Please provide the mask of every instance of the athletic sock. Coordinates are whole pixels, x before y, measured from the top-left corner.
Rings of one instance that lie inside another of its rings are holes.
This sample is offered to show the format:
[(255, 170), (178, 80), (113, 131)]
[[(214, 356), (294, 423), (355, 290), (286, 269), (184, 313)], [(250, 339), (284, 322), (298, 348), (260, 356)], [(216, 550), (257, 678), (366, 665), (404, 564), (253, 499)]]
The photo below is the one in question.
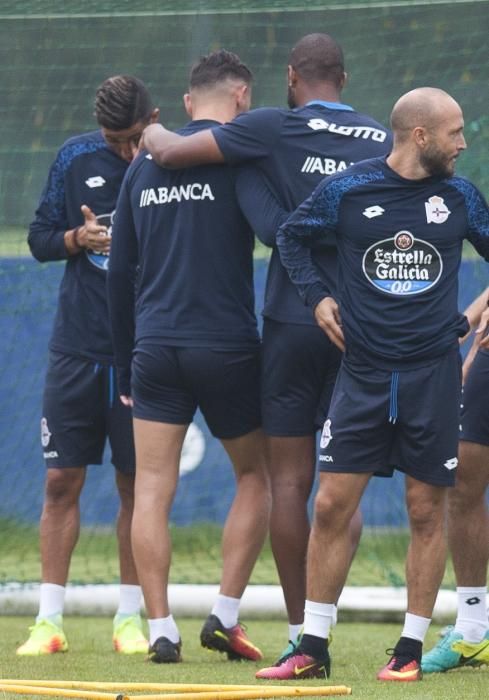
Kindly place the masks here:
[(406, 657), (414, 659), (419, 663), (421, 662), (422, 654), (422, 641), (406, 637), (402, 635), (395, 647), (395, 657)]
[(137, 585), (124, 584), (120, 584), (119, 589), (119, 603), (115, 618), (120, 621), (127, 617), (140, 614), (141, 608), (141, 601), (142, 595), (141, 586)]
[(406, 612), (404, 626), (401, 637), (419, 641), (419, 642), (423, 643), (429, 626), (431, 622), (431, 618), (427, 618)]
[(238, 622), (239, 604), (240, 606), (241, 599), (218, 594), (216, 601), (211, 611), (212, 614), (219, 618), (220, 621), (224, 628), (230, 628), (235, 626)]
[(455, 630), (463, 635), (464, 640), (473, 643), (479, 643), (484, 637), (488, 629), (487, 598), (487, 587), (457, 587), (458, 606), (455, 626)]
[(304, 635), (310, 635), (327, 640), (329, 636), (330, 631), (335, 615), (335, 605), (328, 603), (320, 603), (306, 600), (305, 604), (304, 627)]
[(180, 641), (180, 635), (172, 614), (164, 618), (148, 619), (149, 633), (149, 642), (151, 646), (160, 637), (165, 637), (175, 644)]
[(303, 633), (300, 644), (300, 650), (306, 654), (315, 658), (316, 659), (321, 660), (325, 658), (326, 646), (327, 641), (325, 638)]
[(63, 613), (66, 587), (57, 584), (47, 583), (40, 583), (40, 597), (39, 612), (36, 620), (48, 618), (52, 620), (56, 624), (55, 618), (60, 618), (61, 622)]
[(295, 643), (303, 627), (303, 623), (301, 624), (290, 624), (289, 622), (288, 629), (288, 639), (293, 642)]

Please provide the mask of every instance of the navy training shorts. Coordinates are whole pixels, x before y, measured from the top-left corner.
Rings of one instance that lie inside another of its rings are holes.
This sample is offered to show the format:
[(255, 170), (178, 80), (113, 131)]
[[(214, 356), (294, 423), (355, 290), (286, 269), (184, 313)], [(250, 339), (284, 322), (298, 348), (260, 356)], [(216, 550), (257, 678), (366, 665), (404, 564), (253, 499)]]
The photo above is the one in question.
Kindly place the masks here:
[(233, 350), (198, 347), (180, 347), (141, 343), (136, 347), (132, 364), (132, 396), (134, 403), (133, 416), (140, 419), (179, 425), (190, 424), (197, 408), (200, 409), (213, 436), (220, 439), (230, 439), (243, 436), (261, 427), (260, 404), (260, 348), (249, 350)]
[(46, 467), (76, 467), (102, 463), (105, 445), (108, 438), (112, 453), (111, 460), (118, 471), (129, 474), (135, 472), (135, 458), (131, 409), (121, 404), (115, 384), (115, 372), (113, 367), (99, 364), (91, 360), (50, 351), (43, 400), (43, 416), (41, 420), (41, 440)]
[(471, 366), (464, 385), (462, 397), (460, 439), (466, 441), (489, 446), (489, 351), (479, 350), (475, 357)]
[(262, 392), (262, 411), (264, 431), (270, 436), (292, 437), (312, 435), (322, 426), (328, 413), (330, 401), (342, 356), (341, 352), (318, 326), (294, 324), (286, 324), (265, 318), (263, 329)]
[(320, 444), (319, 467), (321, 471), (352, 473), (371, 473), (391, 477), (394, 467), (420, 481), (439, 486), (452, 486), (455, 481), (459, 433), (461, 382), (461, 359), (457, 350), (422, 366), (397, 372), (350, 364), (345, 360), (341, 366), (331, 403), (330, 411), (321, 436)]

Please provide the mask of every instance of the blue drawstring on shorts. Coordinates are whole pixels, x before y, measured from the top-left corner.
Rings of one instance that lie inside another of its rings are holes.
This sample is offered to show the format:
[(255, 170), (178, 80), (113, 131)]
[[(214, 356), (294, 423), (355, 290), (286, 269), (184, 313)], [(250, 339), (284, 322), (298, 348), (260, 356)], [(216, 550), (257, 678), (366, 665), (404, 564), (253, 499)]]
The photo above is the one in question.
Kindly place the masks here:
[(114, 368), (113, 366), (109, 366), (109, 404), (111, 408), (112, 408), (114, 401), (115, 391), (114, 372)]
[(391, 377), (390, 401), (389, 412), (389, 420), (392, 424), (396, 423), (398, 416), (398, 398), (399, 376), (399, 371), (393, 371)]

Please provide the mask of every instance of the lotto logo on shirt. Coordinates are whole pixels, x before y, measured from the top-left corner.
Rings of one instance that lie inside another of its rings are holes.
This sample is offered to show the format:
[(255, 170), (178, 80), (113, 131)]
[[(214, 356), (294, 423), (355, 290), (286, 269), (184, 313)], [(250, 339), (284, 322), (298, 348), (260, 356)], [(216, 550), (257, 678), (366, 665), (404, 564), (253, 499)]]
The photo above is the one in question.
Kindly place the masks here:
[(438, 282), (443, 268), (441, 256), (434, 246), (422, 240), (416, 238), (408, 231), (399, 231), (393, 238), (380, 241), (368, 248), (364, 255), (362, 266), (364, 274), (372, 285), (381, 291), (398, 296), (419, 294), (425, 292)]

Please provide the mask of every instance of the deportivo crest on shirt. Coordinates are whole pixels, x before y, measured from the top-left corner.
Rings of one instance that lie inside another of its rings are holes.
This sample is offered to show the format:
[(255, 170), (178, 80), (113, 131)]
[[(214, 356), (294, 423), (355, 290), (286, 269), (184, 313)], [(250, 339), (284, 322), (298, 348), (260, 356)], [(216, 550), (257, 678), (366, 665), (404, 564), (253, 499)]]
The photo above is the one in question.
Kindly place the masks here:
[(325, 449), (329, 444), (332, 439), (331, 426), (331, 420), (327, 419), (324, 424), (320, 440), (320, 448)]
[(380, 291), (399, 296), (419, 294), (428, 290), (439, 280), (443, 267), (441, 255), (434, 246), (420, 239), (416, 239), (409, 231), (404, 230), (398, 232), (391, 238), (377, 242), (366, 250), (362, 263), (362, 269), (369, 282)]
[(47, 420), (45, 417), (42, 417), (41, 422), (41, 441), (42, 445), (44, 448), (48, 446), (50, 441), (51, 436), (51, 432), (49, 430)]
[(450, 214), (451, 213), (445, 204), (443, 198), (438, 196), (431, 196), (425, 204), (427, 223), (433, 223), (440, 224), (445, 222)]

